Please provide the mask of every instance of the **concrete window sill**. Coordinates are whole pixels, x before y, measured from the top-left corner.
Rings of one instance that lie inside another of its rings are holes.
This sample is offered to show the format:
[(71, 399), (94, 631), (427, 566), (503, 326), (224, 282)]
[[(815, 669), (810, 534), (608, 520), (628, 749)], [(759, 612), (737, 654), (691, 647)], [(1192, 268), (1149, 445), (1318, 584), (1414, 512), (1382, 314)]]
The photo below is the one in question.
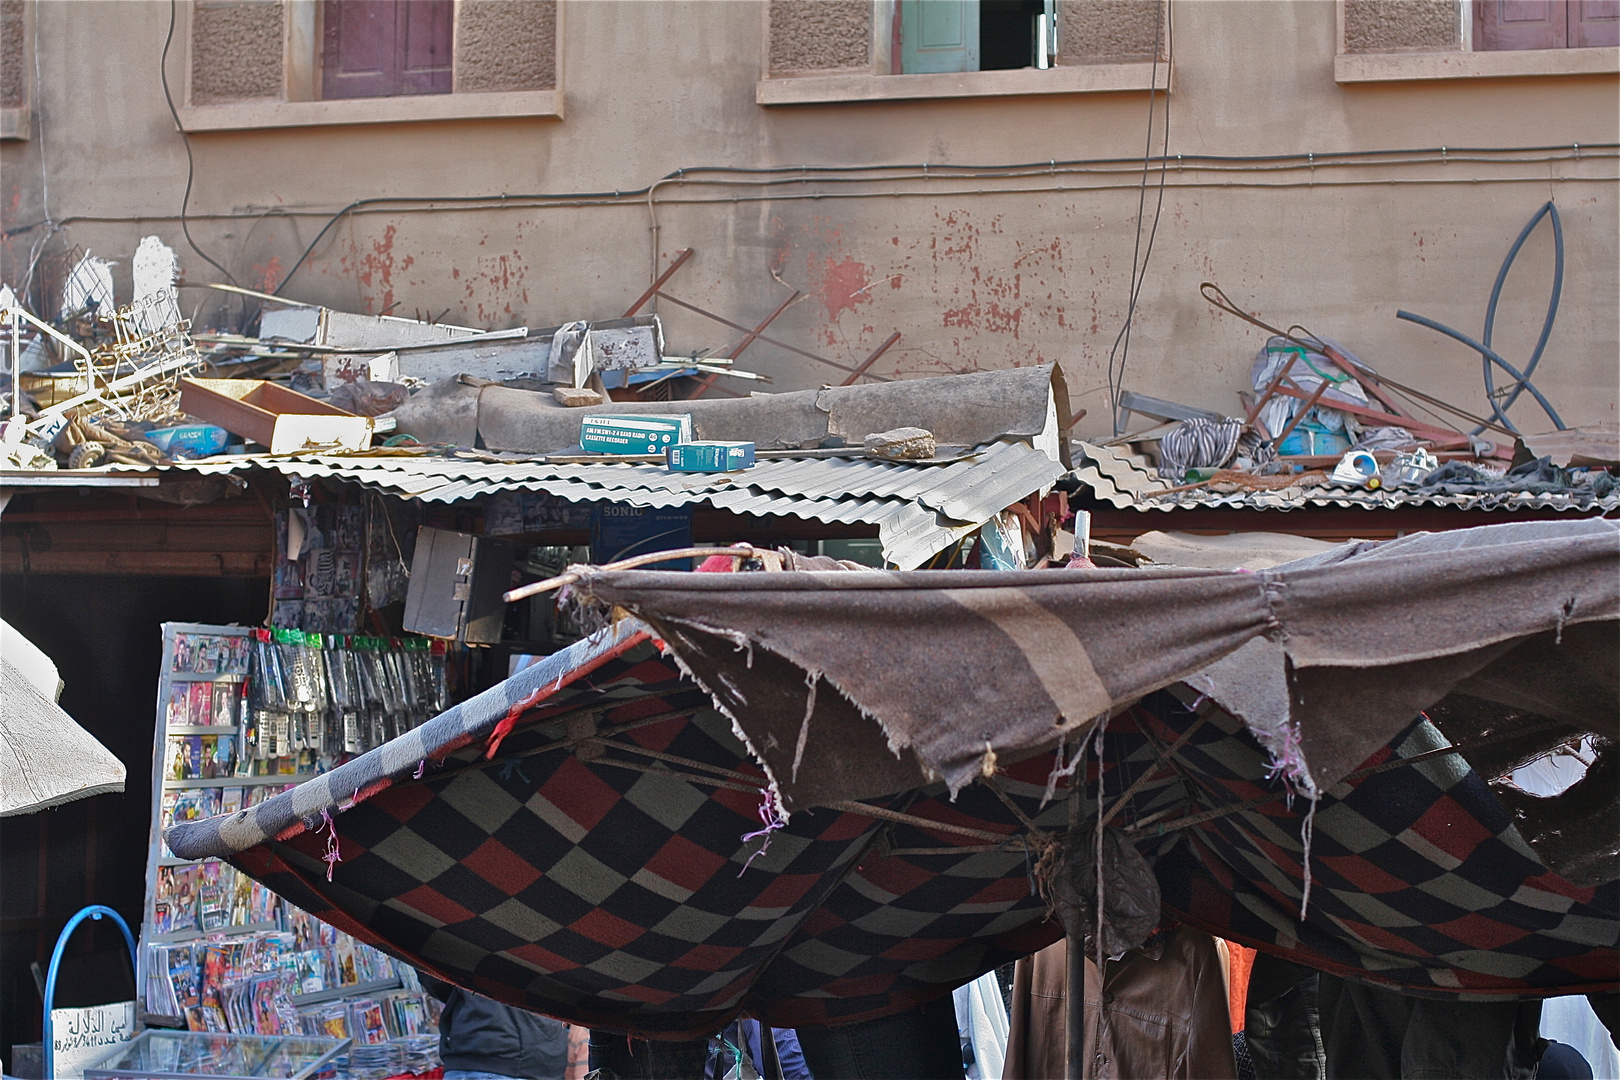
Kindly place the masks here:
[(30, 112), (28, 105), (0, 107), (0, 139), (8, 140), (27, 141), (31, 135)]
[(179, 111), (187, 132), (199, 132), (526, 117), (563, 118), (563, 92), (559, 90), (503, 92), (470, 92), (381, 98), (308, 101), (261, 101), (182, 106)]
[(1340, 84), (1419, 80), (1568, 76), (1620, 73), (1620, 47), (1593, 47), (1540, 50), (1461, 52), (1429, 52), (1374, 54), (1340, 54), (1335, 57), (1335, 80)]
[(864, 71), (770, 78), (756, 83), (756, 103), (763, 106), (981, 97), (1109, 92), (1139, 92), (1149, 90), (1150, 79), (1159, 91), (1169, 90), (1169, 65), (1142, 63), (1065, 65), (1043, 70), (1027, 69), (972, 72), (881, 75)]

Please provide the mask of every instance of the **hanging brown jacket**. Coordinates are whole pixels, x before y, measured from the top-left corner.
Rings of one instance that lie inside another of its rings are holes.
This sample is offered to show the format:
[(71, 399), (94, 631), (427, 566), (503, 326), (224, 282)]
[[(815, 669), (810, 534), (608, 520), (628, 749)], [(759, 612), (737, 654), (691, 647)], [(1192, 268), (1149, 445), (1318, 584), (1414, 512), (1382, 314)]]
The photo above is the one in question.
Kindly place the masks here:
[[(1106, 980), (1099, 998), (1095, 965), (1087, 960), (1084, 1002), (1086, 1053), (1082, 1074), (1088, 1080), (1236, 1080), (1222, 962), (1211, 935), (1183, 926), (1174, 931), (1154, 955), (1135, 949), (1119, 962), (1108, 962)], [(1019, 962), (1015, 969), (1010, 1036), (1003, 1080), (1066, 1080), (1066, 943), (1061, 941)]]

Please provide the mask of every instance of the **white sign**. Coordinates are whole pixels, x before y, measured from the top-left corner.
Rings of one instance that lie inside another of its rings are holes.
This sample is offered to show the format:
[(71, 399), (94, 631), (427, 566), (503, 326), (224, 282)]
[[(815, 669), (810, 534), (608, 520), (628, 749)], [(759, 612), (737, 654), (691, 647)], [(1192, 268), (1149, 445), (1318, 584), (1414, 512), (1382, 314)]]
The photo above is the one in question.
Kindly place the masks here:
[(54, 1074), (57, 1080), (80, 1080), (85, 1068), (107, 1054), (113, 1048), (129, 1042), (134, 1037), (135, 1017), (135, 1003), (131, 1001), (80, 1008), (53, 1009), (51, 1013), (51, 1032)]

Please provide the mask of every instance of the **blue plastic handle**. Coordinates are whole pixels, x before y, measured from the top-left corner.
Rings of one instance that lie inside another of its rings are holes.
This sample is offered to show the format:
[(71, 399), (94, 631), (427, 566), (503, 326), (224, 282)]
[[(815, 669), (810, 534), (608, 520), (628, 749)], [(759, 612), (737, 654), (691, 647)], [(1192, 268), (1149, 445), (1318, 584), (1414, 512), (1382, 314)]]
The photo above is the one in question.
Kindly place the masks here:
[(43, 1014), (43, 1050), (44, 1076), (55, 1077), (51, 1021), (57, 972), (67, 943), (75, 929), (86, 919), (98, 920), (108, 915), (119, 927), (129, 949), (133, 972), (138, 970), (136, 942), (126, 922), (115, 910), (103, 905), (91, 905), (82, 909), (71, 918), (58, 936), (49, 965), (45, 988)]

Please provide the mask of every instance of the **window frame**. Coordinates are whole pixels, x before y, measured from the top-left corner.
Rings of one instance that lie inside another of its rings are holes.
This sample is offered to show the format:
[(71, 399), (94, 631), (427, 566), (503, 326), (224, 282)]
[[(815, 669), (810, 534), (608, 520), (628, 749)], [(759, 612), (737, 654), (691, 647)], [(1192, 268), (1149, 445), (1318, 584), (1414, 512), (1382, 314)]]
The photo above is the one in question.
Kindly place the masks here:
[[(1044, 69), (1032, 68), (943, 73), (894, 73), (893, 25), (897, 17), (897, 0), (872, 0), (870, 59), (868, 66), (830, 72), (770, 73), (771, 14), (768, 0), (762, 7), (760, 77), (756, 84), (755, 103), (765, 107), (820, 104), (1089, 93), (1149, 92), (1172, 93), (1173, 74), (1168, 60), (1113, 63), (1057, 64)], [(1165, 52), (1172, 56), (1167, 36)]]
[(564, 118), (564, 49), (566, 0), (557, 0), (555, 35), (555, 85), (553, 89), (513, 91), (466, 91), (456, 87), (455, 59), (460, 53), (461, 11), (457, 2), (452, 39), (452, 88), (450, 92), (389, 97), (323, 99), (321, 53), (323, 39), (322, 0), (279, 0), (283, 16), (284, 73), (282, 99), (199, 104), (192, 102), (193, 27), (195, 0), (183, 0), (178, 33), (183, 32), (183, 100), (176, 105), (186, 132), (198, 132), (423, 122), (499, 118)]
[(1586, 76), (1620, 73), (1620, 47), (1608, 46), (1522, 50), (1473, 50), (1473, 0), (1458, 0), (1459, 48), (1392, 53), (1349, 53), (1346, 47), (1346, 0), (1335, 0), (1335, 39), (1334, 78), (1340, 84), (1495, 78)]

